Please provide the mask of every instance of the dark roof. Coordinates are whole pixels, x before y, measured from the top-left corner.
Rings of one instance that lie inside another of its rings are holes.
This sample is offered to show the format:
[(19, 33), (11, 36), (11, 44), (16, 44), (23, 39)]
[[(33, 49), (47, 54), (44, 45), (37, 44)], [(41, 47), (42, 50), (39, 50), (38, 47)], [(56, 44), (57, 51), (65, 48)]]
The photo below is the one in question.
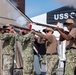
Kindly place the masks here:
[(76, 11), (76, 9), (73, 7), (64, 6), (62, 7), (61, 7), (52, 11), (47, 12), (50, 13), (55, 13), (56, 11), (56, 13), (60, 11), (61, 12), (67, 11), (67, 12), (71, 10), (72, 12), (72, 10), (75, 11)]
[(16, 6), (19, 10), (25, 14), (25, 0), (9, 0), (15, 5), (14, 1), (15, 2), (17, 3), (17, 6)]

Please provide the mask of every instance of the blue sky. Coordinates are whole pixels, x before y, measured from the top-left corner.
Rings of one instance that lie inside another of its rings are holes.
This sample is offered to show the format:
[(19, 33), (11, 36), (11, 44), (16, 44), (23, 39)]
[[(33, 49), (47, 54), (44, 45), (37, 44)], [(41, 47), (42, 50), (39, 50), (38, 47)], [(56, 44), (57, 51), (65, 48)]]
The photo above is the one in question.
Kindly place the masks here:
[(31, 18), (32, 17), (34, 17), (45, 13), (56, 9), (62, 6), (60, 3), (55, 0), (25, 0), (25, 12), (27, 16)]

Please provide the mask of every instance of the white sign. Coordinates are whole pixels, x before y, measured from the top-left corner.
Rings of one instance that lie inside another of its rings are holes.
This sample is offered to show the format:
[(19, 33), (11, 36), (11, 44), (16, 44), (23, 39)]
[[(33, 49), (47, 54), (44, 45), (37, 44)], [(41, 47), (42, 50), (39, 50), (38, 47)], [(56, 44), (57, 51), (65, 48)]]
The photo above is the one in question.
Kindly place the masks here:
[(74, 18), (73, 17), (72, 15), (76, 15), (76, 13), (75, 12), (72, 12), (68, 13), (64, 13), (54, 14), (54, 20), (61, 20), (70, 18)]

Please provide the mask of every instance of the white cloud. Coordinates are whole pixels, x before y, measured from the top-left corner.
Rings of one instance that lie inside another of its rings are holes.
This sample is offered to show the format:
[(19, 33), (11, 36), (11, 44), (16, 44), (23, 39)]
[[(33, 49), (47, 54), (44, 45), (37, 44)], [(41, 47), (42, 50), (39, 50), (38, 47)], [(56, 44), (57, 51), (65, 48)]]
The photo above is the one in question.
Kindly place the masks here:
[(54, 0), (61, 4), (66, 5), (70, 7), (72, 7), (76, 8), (76, 0)]

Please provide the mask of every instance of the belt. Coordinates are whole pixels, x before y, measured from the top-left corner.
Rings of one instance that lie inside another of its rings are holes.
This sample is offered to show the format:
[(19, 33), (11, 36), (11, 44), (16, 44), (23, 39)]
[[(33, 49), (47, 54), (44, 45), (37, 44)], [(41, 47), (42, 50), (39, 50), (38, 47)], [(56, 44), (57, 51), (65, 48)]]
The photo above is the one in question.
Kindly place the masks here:
[(76, 49), (75, 47), (71, 47), (69, 48), (65, 49), (67, 50), (72, 49)]
[(57, 55), (57, 53), (46, 53), (46, 55)]

